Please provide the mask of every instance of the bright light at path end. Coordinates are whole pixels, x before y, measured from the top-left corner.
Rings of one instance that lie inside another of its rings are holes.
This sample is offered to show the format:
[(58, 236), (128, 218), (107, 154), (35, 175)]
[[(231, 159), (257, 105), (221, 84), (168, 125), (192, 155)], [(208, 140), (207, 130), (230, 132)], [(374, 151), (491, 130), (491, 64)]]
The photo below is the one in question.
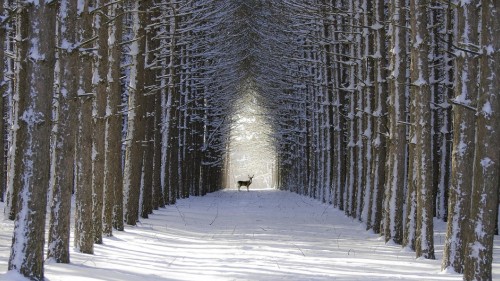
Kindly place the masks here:
[[(236, 188), (238, 180), (248, 180), (248, 175), (255, 176), (249, 189), (262, 189), (275, 187), (274, 180), (275, 164), (276, 160), (273, 142), (271, 137), (272, 133), (271, 126), (266, 122), (265, 113), (256, 102), (256, 92), (250, 91), (243, 95), (238, 103), (239, 108), (232, 117), (231, 136), (228, 166), (227, 187)], [(247, 190), (244, 186), (241, 190)]]

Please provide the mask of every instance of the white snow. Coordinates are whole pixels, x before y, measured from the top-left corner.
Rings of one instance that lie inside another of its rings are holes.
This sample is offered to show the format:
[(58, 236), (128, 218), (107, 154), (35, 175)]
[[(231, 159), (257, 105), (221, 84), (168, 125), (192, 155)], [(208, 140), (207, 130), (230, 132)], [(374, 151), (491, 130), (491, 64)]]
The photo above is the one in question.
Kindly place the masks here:
[(414, 46), (415, 49), (418, 49), (423, 42), (423, 38), (419, 35), (421, 34), (417, 34), (416, 37), (415, 41), (413, 46)]
[[(127, 227), (125, 232), (114, 232), (114, 237), (104, 239), (104, 245), (95, 245), (95, 255), (87, 255), (71, 251), (71, 265), (48, 263), (45, 267), (45, 277), (51, 281), (90, 281), (105, 280), (109, 281), (128, 280), (154, 281), (171, 280), (369, 280), (462, 280), (462, 275), (440, 272), (440, 268), (445, 228), (445, 224), (436, 222), (436, 248), (437, 260), (415, 259), (415, 253), (394, 244), (385, 245), (379, 235), (365, 231), (362, 224), (347, 217), (327, 204), (289, 192), (263, 189), (238, 192), (233, 188), (199, 197), (179, 200), (177, 204), (158, 211), (134, 227)], [(0, 280), (27, 281), (12, 272), (5, 274), (10, 248), (13, 225), (11, 221), (1, 220), (0, 228)], [(496, 236), (493, 269), (493, 280), (500, 280), (500, 240)]]
[(487, 169), (488, 168), (495, 163), (493, 161), (491, 158), (487, 157), (486, 157), (482, 159), (481, 160), (480, 162), (483, 169)]
[(488, 45), (485, 47), (486, 53), (489, 57), (490, 56), (495, 52), (495, 49), (493, 45)]
[(425, 85), (427, 85), (428, 84), (426, 80), (421, 77), (419, 77), (419, 79), (412, 83), (415, 86), (419, 87)]
[(483, 114), (486, 118), (490, 118), (492, 116), (493, 112), (491, 104), (489, 101), (486, 101), (483, 106), (482, 108), (482, 112)]
[(40, 47), (40, 42), (39, 38), (32, 38), (30, 39), (31, 43), (31, 47), (29, 52), (29, 56), (32, 60), (36, 61), (40, 61), (45, 59), (45, 55), (41, 53), (39, 49)]

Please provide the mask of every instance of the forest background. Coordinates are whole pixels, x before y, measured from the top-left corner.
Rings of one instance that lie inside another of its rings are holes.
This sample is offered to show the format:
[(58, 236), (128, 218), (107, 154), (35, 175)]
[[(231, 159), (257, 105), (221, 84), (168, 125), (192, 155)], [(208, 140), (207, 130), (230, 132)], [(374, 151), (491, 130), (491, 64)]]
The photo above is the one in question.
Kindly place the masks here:
[(499, 1), (491, 0), (357, 0), (215, 1), (105, 0), (41, 1), (1, 1), (2, 26), (0, 34), (1, 50), (2, 112), (6, 113), (0, 129), (8, 137), (3, 140), (1, 185), (7, 216), (15, 222), (9, 268), (35, 280), (43, 280), (46, 210), (49, 206), (48, 256), (58, 262), (69, 262), (69, 238), (72, 195), (75, 200), (75, 247), (79, 252), (92, 254), (94, 244), (151, 214), (153, 210), (192, 195), (203, 195), (231, 184), (233, 143), (239, 118), (249, 104), (258, 109), (260, 129), (254, 148), (270, 155), (266, 163), (269, 184), (277, 189), (288, 190), (329, 203), (366, 224), (366, 228), (416, 252), (416, 257), (434, 258), (433, 217), (449, 222), (442, 267), (464, 274), (464, 280), (490, 280), (494, 233), (498, 232), (499, 165), (500, 157), (499, 79), (500, 45)]

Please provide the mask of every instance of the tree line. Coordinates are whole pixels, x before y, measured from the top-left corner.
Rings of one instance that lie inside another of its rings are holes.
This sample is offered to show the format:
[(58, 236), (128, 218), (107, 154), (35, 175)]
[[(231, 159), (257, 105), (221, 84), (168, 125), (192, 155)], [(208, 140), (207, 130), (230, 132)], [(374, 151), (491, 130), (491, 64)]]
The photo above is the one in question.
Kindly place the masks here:
[(449, 222), (442, 268), (464, 273), (464, 279), (490, 280), (494, 233), (498, 216), (499, 178), (499, 78), (498, 0), (447, 1), (429, 0), (294, 0), (278, 1), (256, 0), (144, 0), (109, 1), (105, 0), (2, 1), (0, 39), (5, 44), (1, 51), (2, 110), (7, 113), (1, 128), (7, 135), (0, 178), (6, 214), (15, 224), (9, 267), (34, 280), (43, 280), (46, 209), (49, 205), (48, 257), (63, 264), (70, 261), (71, 202), (74, 197), (74, 246), (79, 252), (92, 254), (94, 244), (151, 214), (156, 209), (191, 195), (203, 195), (226, 186), (232, 115), (244, 106), (239, 97), (250, 87), (267, 123), (277, 157), (275, 187), (313, 197), (332, 205), (366, 224), (366, 228), (416, 252), (416, 257), (434, 258), (433, 217)]
[[(498, 232), (499, 162), (499, 98), (500, 80), (497, 76), (499, 58), (499, 38), (498, 1), (369, 0), (319, 0), (315, 1), (286, 1), (282, 4), (269, 3), (276, 15), (285, 13), (289, 22), (271, 28), (282, 31), (298, 25), (302, 28), (295, 38), (300, 38), (299, 54), (289, 66), (281, 75), (301, 76), (305, 81), (287, 80), (290, 99), (282, 106), (276, 107), (279, 111), (276, 131), (282, 133), (278, 139), (279, 175), (279, 188), (295, 191), (334, 205), (350, 216), (363, 222), (367, 229), (384, 236), (386, 242), (392, 241), (416, 252), (416, 257), (435, 259), (433, 218), (448, 222), (442, 266), (443, 270), (464, 273), (464, 280), (491, 280), (491, 270), (494, 234)], [(281, 129), (283, 123), (292, 125), (293, 135)], [(300, 116), (295, 121), (285, 116)], [(276, 104), (285, 99), (276, 96)], [(282, 47), (279, 54), (288, 53)]]
[[(6, 132), (7, 155), (2, 163), (2, 198), (5, 202), (5, 216), (16, 222), (8, 268), (34, 280), (43, 280), (44, 246), (47, 239), (47, 258), (62, 263), (70, 263), (70, 229), (74, 229), (74, 247), (79, 252), (92, 254), (96, 243), (103, 243), (103, 237), (111, 237), (114, 230), (123, 231), (125, 225), (136, 225), (140, 218), (147, 218), (154, 210), (191, 195), (203, 195), (221, 188), (227, 131), (229, 127), (221, 117), (230, 114), (232, 97), (219, 95), (221, 88), (236, 92), (233, 81), (217, 79), (216, 67), (227, 46), (221, 46), (211, 32), (223, 25), (212, 15), (231, 7), (224, 3), (212, 4), (207, 1), (152, 1), (63, 0), (59, 1), (0, 1), (2, 24), (0, 39), (4, 44), (0, 57), (2, 72), (2, 103), (6, 117), (0, 129)], [(46, 216), (49, 221), (48, 238), (45, 229)], [(70, 216), (74, 199), (74, 217)]]

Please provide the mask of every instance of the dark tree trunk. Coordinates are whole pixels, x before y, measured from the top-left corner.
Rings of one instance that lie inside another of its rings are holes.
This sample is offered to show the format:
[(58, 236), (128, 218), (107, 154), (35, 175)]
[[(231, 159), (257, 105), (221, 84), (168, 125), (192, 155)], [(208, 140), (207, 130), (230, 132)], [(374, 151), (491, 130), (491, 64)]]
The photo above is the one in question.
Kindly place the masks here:
[[(80, 51), (78, 62), (78, 79), (79, 83), (77, 92), (79, 101), (78, 126), (76, 156), (75, 218), (74, 245), (77, 251), (88, 254), (93, 254), (94, 248), (93, 214), (92, 185), (92, 137), (93, 133), (92, 110), (93, 99), (94, 97), (92, 83), (92, 53), (85, 51)], [(86, 42), (93, 37), (91, 6), (92, 4), (90, 0), (85, 0), (81, 9), (78, 15), (78, 28), (79, 42)], [(79, 46), (82, 48), (89, 48), (93, 46), (89, 43)]]
[(45, 223), (47, 202), (47, 194), (49, 183), (50, 155), (50, 139), (55, 56), (54, 50), (55, 46), (55, 34), (56, 5), (41, 2), (37, 5), (18, 0), (18, 8), (16, 25), (18, 38), (24, 38), (18, 47), (17, 67), (21, 67), (23, 71), (17, 73), (16, 78), (19, 86), (16, 90), (15, 96), (20, 116), (16, 122), (19, 127), (15, 144), (16, 156), (15, 185), (19, 195), (17, 205), (18, 212), (16, 216), (11, 252), (9, 260), (8, 269), (13, 270), (32, 280), (44, 280), (43, 266), (44, 262)]
[(474, 175), (471, 208), (471, 228), (468, 239), (468, 248), (465, 255), (464, 280), (492, 280), (493, 245), (495, 225), (498, 209), (500, 170), (500, 121), (498, 117), (500, 110), (500, 101), (498, 93), (500, 86), (500, 80), (497, 76), (500, 72), (500, 36), (498, 30), (500, 30), (500, 2), (496, 0), (482, 0), (482, 7), (481, 51), (480, 64), (481, 71), (479, 79), (479, 89), (476, 118), (476, 139), (478, 140), (475, 144)]
[[(63, 0), (60, 8), (58, 17), (59, 23), (59, 40), (58, 45), (62, 46), (63, 40), (71, 44), (67, 49), (60, 49), (58, 55), (58, 61), (60, 72), (56, 82), (59, 86), (59, 91), (55, 93), (58, 106), (57, 127), (53, 136), (55, 140), (54, 153), (55, 159), (53, 163), (52, 187), (52, 195), (49, 236), (48, 239), (48, 258), (52, 258), (59, 263), (70, 263), (70, 229), (71, 207), (71, 198), (74, 185), (74, 170), (75, 142), (77, 122), (77, 89), (78, 83), (77, 76), (78, 70), (75, 61), (78, 61), (78, 52), (71, 48), (77, 44), (76, 31), (76, 27), (77, 9), (76, 2), (72, 1)], [(65, 27), (63, 30), (61, 26)]]

